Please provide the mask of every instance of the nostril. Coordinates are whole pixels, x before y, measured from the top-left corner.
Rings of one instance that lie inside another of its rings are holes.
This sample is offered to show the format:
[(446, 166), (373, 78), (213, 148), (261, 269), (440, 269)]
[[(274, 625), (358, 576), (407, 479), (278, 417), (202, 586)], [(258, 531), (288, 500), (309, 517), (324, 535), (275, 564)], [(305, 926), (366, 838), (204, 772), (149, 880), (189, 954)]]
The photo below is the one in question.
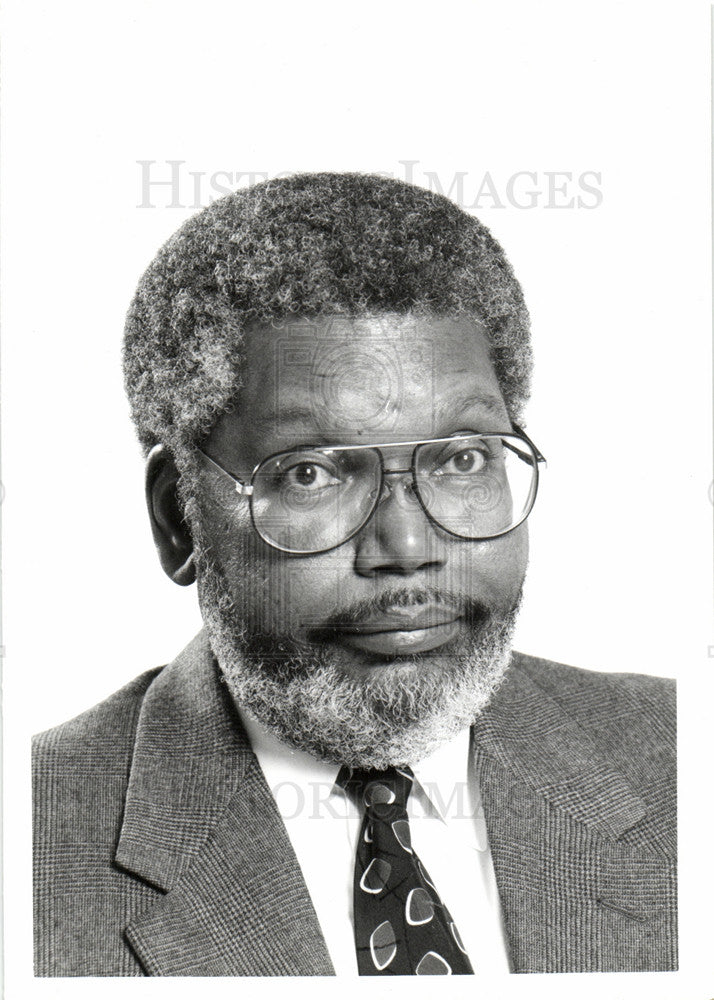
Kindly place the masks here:
[(441, 561), (421, 558), (397, 558), (384, 553), (359, 552), (355, 561), (355, 569), (358, 574), (368, 578), (373, 578), (384, 575), (401, 577), (410, 576), (418, 572), (437, 571), (444, 567)]

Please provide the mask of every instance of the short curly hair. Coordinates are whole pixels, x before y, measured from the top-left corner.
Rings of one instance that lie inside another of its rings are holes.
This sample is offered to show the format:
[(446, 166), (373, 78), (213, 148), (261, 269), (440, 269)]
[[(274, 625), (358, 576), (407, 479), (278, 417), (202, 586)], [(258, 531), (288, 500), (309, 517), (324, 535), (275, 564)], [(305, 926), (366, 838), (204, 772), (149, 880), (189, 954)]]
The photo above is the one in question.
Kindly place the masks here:
[(529, 393), (532, 364), (528, 315), (520, 286), (500, 246), (482, 224), (445, 197), (395, 179), (360, 173), (306, 173), (262, 182), (219, 199), (186, 222), (161, 249), (141, 279), (127, 315), (123, 355), (125, 384), (139, 438), (146, 451), (160, 441), (176, 454), (204, 439), (222, 412), (234, 402), (242, 384), (245, 330), (251, 325), (326, 314), (354, 316), (376, 313), (451, 315), (465, 314), (485, 324), (496, 374), (511, 418), (518, 420)]

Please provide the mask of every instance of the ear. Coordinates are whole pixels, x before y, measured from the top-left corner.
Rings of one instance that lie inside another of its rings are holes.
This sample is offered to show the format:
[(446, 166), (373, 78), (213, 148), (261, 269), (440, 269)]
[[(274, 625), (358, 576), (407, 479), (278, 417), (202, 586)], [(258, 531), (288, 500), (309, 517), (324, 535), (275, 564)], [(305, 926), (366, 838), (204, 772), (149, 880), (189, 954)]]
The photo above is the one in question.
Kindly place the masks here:
[(160, 443), (154, 447), (149, 454), (146, 467), (146, 498), (153, 536), (163, 570), (176, 583), (183, 586), (191, 585), (197, 577), (193, 558), (193, 545), (190, 533), (181, 513), (177, 488), (179, 474), (172, 456)]

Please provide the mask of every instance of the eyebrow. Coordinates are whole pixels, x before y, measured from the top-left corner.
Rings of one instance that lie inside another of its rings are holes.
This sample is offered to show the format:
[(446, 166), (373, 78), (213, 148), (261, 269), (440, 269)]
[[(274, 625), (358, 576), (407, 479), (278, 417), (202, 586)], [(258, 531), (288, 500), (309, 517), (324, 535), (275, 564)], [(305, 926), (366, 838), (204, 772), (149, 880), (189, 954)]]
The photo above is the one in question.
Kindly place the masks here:
[(438, 403), (435, 407), (435, 415), (438, 421), (445, 421), (449, 419), (458, 417), (470, 410), (480, 410), (498, 419), (502, 419), (506, 414), (506, 408), (502, 397), (489, 393), (477, 393), (459, 400), (458, 406), (455, 410), (450, 402)]

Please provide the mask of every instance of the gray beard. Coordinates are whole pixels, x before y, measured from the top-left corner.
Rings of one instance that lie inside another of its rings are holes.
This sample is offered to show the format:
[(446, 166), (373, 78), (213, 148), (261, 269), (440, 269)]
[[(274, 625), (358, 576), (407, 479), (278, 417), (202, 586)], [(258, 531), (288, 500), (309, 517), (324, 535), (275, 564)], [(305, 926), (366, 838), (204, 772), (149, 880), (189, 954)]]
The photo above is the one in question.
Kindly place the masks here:
[[(380, 768), (417, 763), (471, 724), (491, 698), (504, 677), (509, 661), (518, 604), (498, 617), (466, 597), (429, 589), (394, 589), (379, 595), (384, 606), (405, 606), (435, 599), (461, 609), (467, 626), (464, 639), (439, 655), (438, 668), (434, 669), (434, 653), (395, 658), (361, 677), (348, 673), (340, 662), (341, 651), (325, 643), (301, 645), (284, 636), (255, 636), (247, 629), (222, 571), (199, 551), (197, 557), (199, 602), (213, 652), (235, 702), (288, 745), (325, 761), (365, 768)], [(349, 621), (361, 616), (372, 602), (353, 607), (336, 609), (324, 620)]]

